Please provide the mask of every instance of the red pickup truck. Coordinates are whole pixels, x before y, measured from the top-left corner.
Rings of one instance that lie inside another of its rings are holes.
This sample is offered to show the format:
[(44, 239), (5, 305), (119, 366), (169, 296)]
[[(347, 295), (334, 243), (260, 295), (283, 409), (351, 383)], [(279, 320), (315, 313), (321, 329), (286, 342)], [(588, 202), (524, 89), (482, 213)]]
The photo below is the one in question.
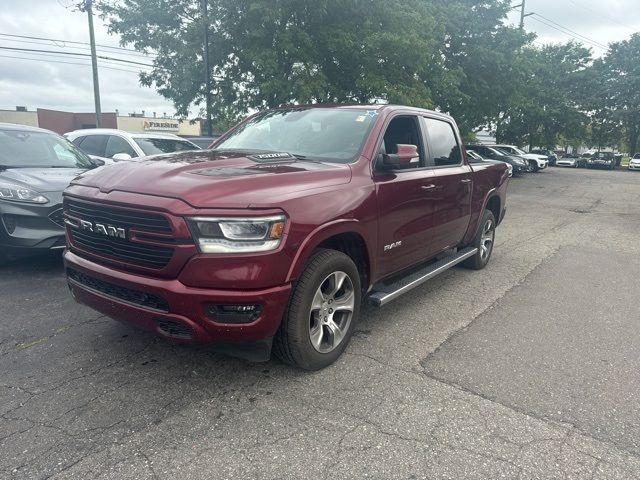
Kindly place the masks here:
[(136, 324), (178, 342), (214, 342), (219, 349), (254, 360), (266, 360), (273, 351), (284, 361), (304, 369), (321, 369), (338, 359), (352, 335), (364, 298), (379, 307), (458, 263), (481, 270), (491, 257), (496, 227), (504, 216), (508, 175), (506, 164), (469, 164), (454, 120), (446, 115), (422, 109), (389, 105), (292, 106), (258, 113), (223, 135), (210, 149), (150, 157), (88, 171), (75, 179), (63, 196), (68, 247), (64, 256), (69, 287), (77, 300), (113, 318)]

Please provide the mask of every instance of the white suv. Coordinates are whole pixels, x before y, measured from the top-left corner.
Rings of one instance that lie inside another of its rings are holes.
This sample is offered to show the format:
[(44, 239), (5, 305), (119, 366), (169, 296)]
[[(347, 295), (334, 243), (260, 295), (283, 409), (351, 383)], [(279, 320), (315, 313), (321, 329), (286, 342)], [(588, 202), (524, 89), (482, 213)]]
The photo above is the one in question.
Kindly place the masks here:
[(117, 161), (123, 161), (145, 156), (180, 151), (200, 149), (197, 145), (174, 134), (158, 133), (132, 133), (115, 129), (81, 129), (64, 134), (66, 138), (87, 154)]
[(493, 147), (502, 150), (511, 155), (519, 156), (528, 160), (530, 165), (531, 169), (536, 172), (543, 169), (547, 168), (548, 164), (548, 156), (543, 155), (528, 153), (513, 145), (490, 145)]

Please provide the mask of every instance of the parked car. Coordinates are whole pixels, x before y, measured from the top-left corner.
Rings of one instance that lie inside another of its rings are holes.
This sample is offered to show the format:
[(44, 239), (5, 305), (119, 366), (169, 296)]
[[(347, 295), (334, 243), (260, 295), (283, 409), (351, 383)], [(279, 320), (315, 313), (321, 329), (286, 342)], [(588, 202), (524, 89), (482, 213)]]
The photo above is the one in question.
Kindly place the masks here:
[(604, 168), (613, 170), (616, 166), (616, 161), (613, 152), (597, 152), (587, 159), (587, 166), (590, 168)]
[(565, 154), (556, 161), (556, 166), (561, 167), (571, 167), (573, 168), (586, 167), (587, 163), (587, 159), (579, 155), (575, 154)]
[(477, 165), (488, 164), (503, 163), (507, 165), (508, 172), (508, 176), (511, 177), (513, 176), (513, 166), (509, 163), (496, 160), (486, 159), (476, 152), (472, 150), (467, 150), (467, 158), (468, 162), (472, 167)]
[(630, 159), (628, 167), (629, 170), (640, 170), (640, 153), (633, 155), (633, 158)]
[(547, 157), (548, 163), (550, 166), (555, 166), (558, 159), (558, 155), (553, 151), (548, 149), (534, 149), (530, 151), (530, 153), (540, 155), (542, 155)]
[(637, 153), (631, 158), (636, 159), (640, 159), (640, 153)]
[(181, 137), (193, 143), (202, 149), (207, 149), (214, 143), (216, 139), (220, 137), (220, 135), (216, 135), (212, 137), (205, 136), (193, 137)]
[(83, 129), (64, 134), (68, 139), (86, 153), (119, 161), (129, 160), (144, 156), (190, 150), (196, 150), (200, 149), (197, 145), (176, 135), (165, 133), (130, 133), (122, 130), (112, 129)]
[(528, 161), (520, 157), (508, 155), (504, 152), (494, 148), (483, 145), (466, 145), (467, 152), (475, 152), (482, 156), (483, 158), (507, 163), (512, 166), (512, 173), (517, 175), (531, 171)]
[(141, 326), (167, 338), (182, 342), (213, 342), (224, 345), (227, 351), (256, 360), (267, 360), (272, 348), (283, 361), (310, 371), (328, 366), (341, 355), (354, 331), (363, 296), (379, 307), (460, 262), (473, 269), (482, 269), (491, 257), (496, 227), (504, 216), (508, 177), (506, 165), (496, 162), (474, 172), (465, 159), (458, 129), (452, 117), (421, 109), (397, 106), (315, 106), (292, 107), (257, 113), (217, 140), (213, 149), (170, 154), (105, 167), (92, 175), (80, 175), (65, 192), (65, 214), (69, 244), (65, 257), (66, 271), (75, 299), (107, 315)]
[(548, 165), (548, 160), (546, 155), (540, 155), (532, 153), (528, 153), (513, 145), (507, 145), (502, 144), (498, 145), (490, 145), (495, 148), (503, 151), (509, 155), (513, 155), (518, 156), (527, 160), (531, 168), (531, 171), (536, 172), (540, 170), (546, 169)]
[(62, 207), (62, 192), (73, 178), (87, 170), (103, 164), (91, 159), (62, 137), (48, 130), (20, 125), (0, 123), (0, 264), (4, 264), (11, 260), (54, 250), (65, 249), (65, 237)]

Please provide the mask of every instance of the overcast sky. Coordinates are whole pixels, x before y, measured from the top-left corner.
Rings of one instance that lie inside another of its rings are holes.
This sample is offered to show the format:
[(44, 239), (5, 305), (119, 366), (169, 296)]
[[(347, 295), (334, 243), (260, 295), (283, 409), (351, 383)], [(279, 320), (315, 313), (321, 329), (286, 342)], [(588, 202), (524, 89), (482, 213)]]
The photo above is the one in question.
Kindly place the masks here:
[[(90, 63), (88, 57), (60, 56), (53, 57), (40, 54), (0, 49), (0, 109), (13, 109), (16, 105), (27, 106), (31, 111), (38, 107), (75, 111), (94, 111)], [(539, 35), (538, 42), (564, 42), (577, 36), (598, 55), (604, 54), (606, 44), (628, 38), (633, 32), (640, 31), (640, 0), (526, 0), (526, 13), (536, 12), (525, 19), (526, 29)], [(88, 43), (87, 15), (64, 7), (75, 0), (0, 0), (0, 34), (9, 34), (62, 39)], [(150, 89), (139, 85), (136, 72), (141, 66), (117, 64), (100, 60), (100, 83), (103, 111), (119, 110), (121, 114), (144, 111), (148, 114), (174, 113), (170, 103)], [(87, 46), (71, 44), (57, 44), (36, 40), (18, 39), (0, 35), (0, 47), (11, 47), (31, 49), (62, 50), (69, 52), (88, 53)], [(97, 44), (119, 47), (118, 38), (108, 35), (106, 26), (96, 17), (95, 22)], [(149, 64), (152, 60), (128, 51), (99, 48), (99, 55), (112, 56)], [(508, 19), (515, 24), (519, 22), (519, 9), (515, 9)], [(513, 0), (515, 5), (522, 0)]]

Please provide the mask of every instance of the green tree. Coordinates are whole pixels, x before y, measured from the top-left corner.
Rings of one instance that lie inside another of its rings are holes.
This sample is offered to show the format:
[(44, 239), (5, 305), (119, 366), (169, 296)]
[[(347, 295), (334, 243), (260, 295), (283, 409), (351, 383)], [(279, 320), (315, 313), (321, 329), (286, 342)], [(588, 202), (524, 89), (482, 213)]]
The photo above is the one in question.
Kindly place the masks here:
[(622, 128), (622, 132), (632, 155), (636, 153), (639, 147), (638, 142), (640, 135), (640, 33), (636, 33), (628, 40), (611, 44), (607, 53), (603, 60), (594, 66), (600, 78), (602, 87), (599, 91), (602, 95), (602, 106), (603, 116), (607, 119), (609, 124), (618, 125)]
[(497, 126), (497, 137), (502, 141), (509, 141), (521, 145), (554, 147), (562, 137), (576, 140), (582, 136), (586, 135), (587, 115), (580, 110), (579, 93), (585, 72), (591, 63), (591, 52), (576, 42), (570, 42), (566, 44), (553, 44), (540, 47), (528, 46), (522, 50), (516, 62), (517, 71), (514, 75), (514, 80), (518, 86), (517, 92), (511, 97), (507, 108), (500, 117)]
[[(208, 0), (211, 53), (210, 60), (211, 72), (215, 79), (214, 108), (217, 115), (230, 119), (249, 110), (271, 107), (294, 102), (369, 102), (377, 99), (426, 107), (434, 107), (430, 85), (425, 79), (437, 77), (439, 63), (437, 34), (440, 30), (423, 0), (407, 0)], [(124, 0), (100, 5), (101, 13), (109, 19), (111, 31), (120, 34), (123, 41), (141, 50), (154, 50), (159, 54), (152, 72), (141, 76), (142, 83), (156, 88), (160, 94), (173, 101), (179, 114), (185, 115), (193, 104), (202, 105), (204, 97), (204, 69), (202, 40), (203, 20), (197, 0)]]
[(532, 35), (524, 34), (520, 29), (504, 25), (504, 20), (512, 2), (499, 0), (478, 2), (477, 0), (430, 0), (438, 23), (444, 27), (444, 35), (441, 39), (440, 46), (441, 55), (444, 60), (445, 82), (434, 89), (434, 99), (439, 108), (455, 117), (462, 132), (467, 135), (476, 128), (493, 124), (503, 110), (507, 110), (509, 100), (518, 94), (518, 73), (515, 67), (521, 48), (533, 39)]

